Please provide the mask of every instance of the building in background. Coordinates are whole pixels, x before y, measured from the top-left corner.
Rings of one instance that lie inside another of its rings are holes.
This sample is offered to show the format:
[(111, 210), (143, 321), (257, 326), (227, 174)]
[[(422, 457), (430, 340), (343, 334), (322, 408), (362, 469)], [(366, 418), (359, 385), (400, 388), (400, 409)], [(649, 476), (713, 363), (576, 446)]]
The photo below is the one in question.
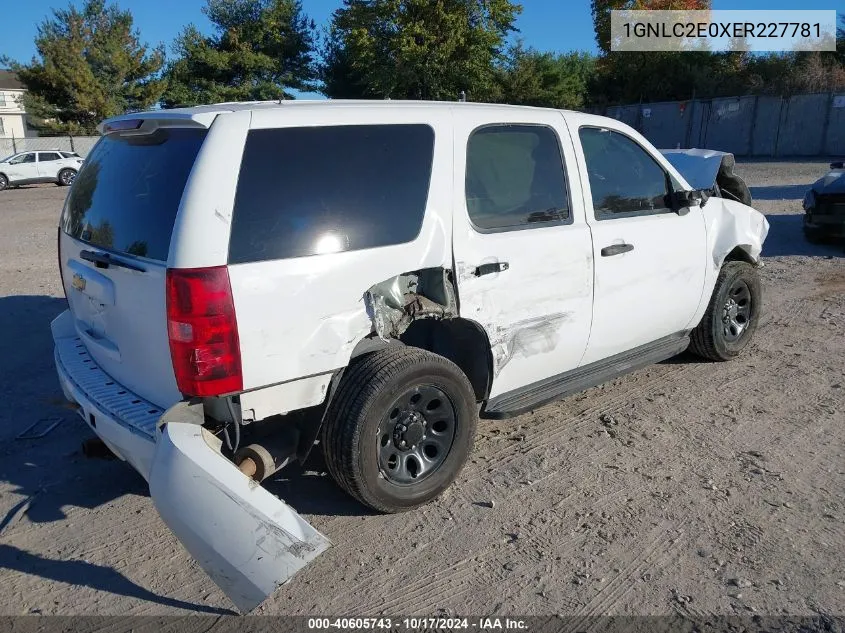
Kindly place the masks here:
[(0, 139), (22, 138), (36, 136), (35, 132), (29, 129), (26, 120), (26, 116), (23, 101), (23, 96), (26, 91), (24, 86), (13, 72), (0, 69)]

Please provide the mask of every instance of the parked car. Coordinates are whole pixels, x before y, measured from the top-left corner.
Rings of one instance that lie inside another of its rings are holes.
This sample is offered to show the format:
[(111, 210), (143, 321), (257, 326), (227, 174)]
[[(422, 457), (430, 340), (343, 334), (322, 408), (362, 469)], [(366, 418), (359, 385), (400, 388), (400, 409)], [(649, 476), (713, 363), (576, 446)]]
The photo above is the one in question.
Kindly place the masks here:
[(59, 261), (69, 308), (52, 322), (56, 364), (62, 388), (93, 432), (148, 480), (154, 505), (177, 537), (241, 610), (250, 610), (329, 545), (328, 539), (257, 483), (320, 443), (330, 472), (339, 486), (367, 506), (383, 512), (408, 511), (437, 497), (455, 480), (471, 451), (478, 418), (507, 418), (689, 349), (707, 360), (729, 361), (748, 347), (763, 307), (757, 267), (769, 224), (755, 209), (720, 194), (712, 181), (697, 189), (638, 132), (614, 119), (558, 110), (466, 103), (329, 101), (229, 104), (134, 114), (107, 120), (67, 199), (59, 227)]
[(815, 182), (807, 192), (803, 202), (804, 213), (803, 228), (806, 237), (809, 241), (818, 242), (845, 238), (845, 162), (839, 161), (830, 164), (830, 170), (826, 175)]
[(84, 160), (76, 153), (57, 150), (46, 151), (31, 151), (14, 154), (0, 161), (0, 191), (12, 186), (40, 183), (54, 183), (60, 186), (68, 186), (72, 184)]

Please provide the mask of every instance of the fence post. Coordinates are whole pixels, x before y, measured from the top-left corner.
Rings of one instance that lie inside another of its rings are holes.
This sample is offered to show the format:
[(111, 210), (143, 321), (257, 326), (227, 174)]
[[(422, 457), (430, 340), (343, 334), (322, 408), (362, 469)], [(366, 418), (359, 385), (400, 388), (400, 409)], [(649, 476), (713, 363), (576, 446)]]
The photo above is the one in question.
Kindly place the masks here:
[(72, 152), (76, 152), (75, 151), (74, 141), (72, 135), (69, 134), (70, 147), (70, 151)]
[(824, 155), (827, 145), (827, 135), (833, 107), (834, 93), (828, 93), (828, 100), (822, 132), (821, 139), (821, 145), (819, 151), (819, 155)]
[(759, 95), (754, 95), (754, 103), (752, 111), (752, 116), (748, 141), (748, 156), (754, 156), (754, 145), (758, 114), (759, 102)]
[(13, 153), (17, 153), (16, 140), (14, 133), (13, 131), (12, 135), (12, 139)]
[[(772, 156), (777, 158), (779, 155), (779, 145), (780, 133), (783, 121), (783, 113), (785, 98), (781, 95), (780, 107), (778, 115), (778, 119)], [(787, 113), (788, 111), (788, 105), (787, 107)]]

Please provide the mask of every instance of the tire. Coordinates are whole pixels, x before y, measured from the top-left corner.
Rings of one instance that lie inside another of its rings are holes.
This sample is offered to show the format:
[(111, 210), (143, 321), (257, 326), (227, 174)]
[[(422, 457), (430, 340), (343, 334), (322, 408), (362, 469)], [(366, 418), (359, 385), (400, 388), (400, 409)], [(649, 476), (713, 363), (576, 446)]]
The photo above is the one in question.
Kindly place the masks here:
[(0, 191), (4, 190), (8, 187), (9, 183), (8, 179), (4, 174), (0, 174)]
[[(756, 269), (750, 263), (739, 261), (729, 261), (724, 263), (719, 273), (712, 296), (702, 320), (691, 334), (690, 351), (704, 358), (716, 361), (726, 361), (737, 357), (748, 344), (757, 328), (762, 304), (762, 286)], [(746, 304), (746, 310), (741, 309)]]
[(74, 169), (62, 169), (58, 175), (58, 184), (61, 186), (68, 186), (72, 185), (77, 173)]
[(443, 357), (418, 348), (403, 347), (379, 350), (356, 359), (346, 371), (329, 408), (321, 433), (323, 451), (329, 472), (341, 488), (370, 508), (387, 513), (406, 511), (424, 504), (439, 496), (458, 476), (472, 450), (477, 422), (478, 411), (473, 390), (466, 376), (455, 364)]

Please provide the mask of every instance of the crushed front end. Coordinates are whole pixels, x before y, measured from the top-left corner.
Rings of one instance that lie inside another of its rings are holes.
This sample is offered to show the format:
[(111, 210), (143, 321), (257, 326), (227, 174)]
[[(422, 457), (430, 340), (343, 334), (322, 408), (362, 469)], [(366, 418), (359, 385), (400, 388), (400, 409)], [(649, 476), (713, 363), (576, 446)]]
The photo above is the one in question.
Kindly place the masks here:
[(835, 162), (830, 165), (831, 169), (824, 177), (815, 182), (805, 195), (803, 202), (804, 213), (803, 226), (805, 234), (809, 240), (845, 239), (845, 162)]

